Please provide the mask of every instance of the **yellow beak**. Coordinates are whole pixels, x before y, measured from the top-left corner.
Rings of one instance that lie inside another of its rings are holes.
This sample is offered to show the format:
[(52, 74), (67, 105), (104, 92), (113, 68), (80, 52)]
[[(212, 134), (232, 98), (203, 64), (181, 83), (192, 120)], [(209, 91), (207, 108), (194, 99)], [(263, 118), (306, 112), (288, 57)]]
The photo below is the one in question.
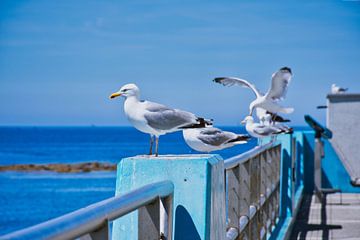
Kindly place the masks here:
[(117, 92), (112, 94), (108, 97), (111, 99), (115, 98), (119, 96), (122, 96), (120, 95), (122, 94)]

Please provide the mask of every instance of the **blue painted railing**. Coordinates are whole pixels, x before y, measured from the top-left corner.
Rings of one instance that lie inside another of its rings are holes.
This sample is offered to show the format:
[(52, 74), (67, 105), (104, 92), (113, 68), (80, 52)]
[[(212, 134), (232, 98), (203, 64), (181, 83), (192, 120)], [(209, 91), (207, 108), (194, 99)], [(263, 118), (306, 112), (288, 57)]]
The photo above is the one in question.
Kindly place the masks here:
[[(0, 237), (3, 240), (26, 240), (49, 239), (53, 240), (62, 239), (74, 239), (89, 233), (91, 239), (108, 239), (109, 235), (109, 222), (127, 214), (141, 207), (151, 207), (162, 198), (165, 205), (165, 209), (172, 209), (172, 196), (174, 189), (173, 185), (169, 180), (157, 183), (146, 185), (136, 190), (130, 192), (122, 196), (114, 197), (110, 198), (73, 212), (34, 226), (5, 235)], [(167, 217), (162, 216), (156, 219), (155, 227), (162, 228), (163, 236), (166, 237), (171, 234), (172, 222), (171, 212)], [(152, 236), (151, 228), (147, 228), (149, 230), (146, 234), (154, 239), (158, 238), (158, 234)]]
[[(113, 227), (113, 239), (141, 239), (148, 235), (163, 239), (279, 239), (288, 239), (303, 195), (307, 193), (312, 195), (314, 188), (314, 133), (310, 131), (298, 131), (290, 135), (280, 135), (275, 143), (269, 143), (223, 161), (219, 155), (167, 155), (158, 157), (140, 156), (123, 159), (119, 164), (115, 197), (39, 225), (0, 237), (0, 239), (56, 239), (57, 235), (64, 239), (71, 239), (88, 233), (92, 236), (108, 237), (107, 222), (115, 219)], [(326, 180), (323, 184), (339, 187), (344, 191), (356, 191), (350, 186), (346, 173), (329, 142), (325, 142), (325, 157), (322, 161)], [(139, 208), (138, 212), (132, 211)]]

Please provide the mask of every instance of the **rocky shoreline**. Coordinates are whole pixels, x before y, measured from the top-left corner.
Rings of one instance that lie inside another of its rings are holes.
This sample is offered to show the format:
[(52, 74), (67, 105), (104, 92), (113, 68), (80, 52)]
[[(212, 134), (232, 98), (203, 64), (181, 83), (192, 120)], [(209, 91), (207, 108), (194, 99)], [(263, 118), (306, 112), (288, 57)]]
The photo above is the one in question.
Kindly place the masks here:
[(51, 171), (61, 173), (78, 173), (82, 172), (101, 171), (116, 171), (116, 164), (109, 163), (91, 162), (85, 162), (87, 163), (64, 164), (18, 164), (14, 165), (0, 166), (0, 172), (3, 171), (19, 171), (23, 172), (38, 171)]

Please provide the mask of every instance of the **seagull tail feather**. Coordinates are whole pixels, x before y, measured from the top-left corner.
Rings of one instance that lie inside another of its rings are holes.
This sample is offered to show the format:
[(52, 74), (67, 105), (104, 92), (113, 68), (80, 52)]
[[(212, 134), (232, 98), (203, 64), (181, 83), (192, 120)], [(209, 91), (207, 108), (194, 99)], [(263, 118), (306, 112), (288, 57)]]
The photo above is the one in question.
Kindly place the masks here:
[(289, 114), (294, 112), (294, 108), (284, 108), (284, 110), (283, 108), (281, 112), (286, 113), (284, 114)]
[(241, 134), (239, 135), (235, 138), (230, 140), (229, 142), (228, 140), (228, 143), (241, 144), (247, 143), (248, 140), (251, 139), (251, 136), (245, 134)]

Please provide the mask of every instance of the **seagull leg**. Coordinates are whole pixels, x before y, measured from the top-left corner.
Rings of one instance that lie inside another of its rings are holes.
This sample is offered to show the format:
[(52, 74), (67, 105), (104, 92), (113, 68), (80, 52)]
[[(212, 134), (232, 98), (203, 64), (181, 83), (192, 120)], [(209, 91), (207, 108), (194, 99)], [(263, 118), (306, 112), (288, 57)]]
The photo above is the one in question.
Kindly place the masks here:
[(157, 135), (155, 138), (156, 145), (155, 150), (155, 156), (158, 157), (158, 146), (159, 138)]
[(150, 135), (150, 146), (149, 155), (152, 155), (153, 141), (153, 135)]

